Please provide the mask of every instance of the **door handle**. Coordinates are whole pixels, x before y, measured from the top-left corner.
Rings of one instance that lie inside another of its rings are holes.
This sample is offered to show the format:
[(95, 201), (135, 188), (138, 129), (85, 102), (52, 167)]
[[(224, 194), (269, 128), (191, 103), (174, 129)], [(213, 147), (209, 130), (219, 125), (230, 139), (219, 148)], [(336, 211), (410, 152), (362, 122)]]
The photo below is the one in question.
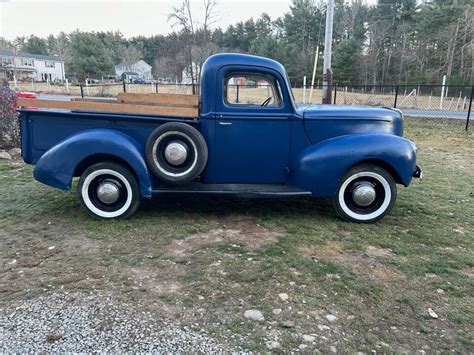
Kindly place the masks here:
[(219, 125), (224, 126), (228, 126), (232, 125), (232, 122), (221, 122), (220, 120)]

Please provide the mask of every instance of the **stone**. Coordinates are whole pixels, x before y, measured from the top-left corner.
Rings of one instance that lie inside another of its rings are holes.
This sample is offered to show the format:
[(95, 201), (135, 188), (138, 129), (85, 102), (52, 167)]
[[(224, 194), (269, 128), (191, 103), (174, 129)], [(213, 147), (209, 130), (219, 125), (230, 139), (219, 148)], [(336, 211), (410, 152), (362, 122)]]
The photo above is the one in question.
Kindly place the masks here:
[(285, 320), (287, 321), (283, 321), (280, 323), (280, 327), (281, 326), (285, 328), (291, 328), (295, 326), (294, 322), (290, 320)]
[(303, 337), (302, 338), (304, 342), (313, 342), (317, 339), (314, 336), (305, 334), (301, 336)]
[(337, 348), (335, 346), (331, 346), (330, 349), (331, 352), (335, 354), (337, 353)]
[(0, 154), (0, 160), (11, 160), (12, 158), (10, 154), (4, 151), (1, 151)]
[(21, 149), (19, 148), (13, 148), (8, 151), (9, 155), (14, 158), (22, 156), (21, 155)]
[(320, 331), (329, 330), (330, 330), (330, 327), (325, 325), (318, 324), (317, 326)]
[(257, 310), (248, 310), (244, 312), (244, 317), (250, 320), (255, 321), (261, 322), (265, 320), (265, 319), (261, 311)]
[(278, 308), (277, 309), (273, 309), (272, 312), (274, 315), (278, 315), (282, 313), (282, 309)]
[(266, 342), (266, 345), (267, 349), (271, 350), (280, 348), (281, 344), (277, 341), (270, 341)]
[(284, 293), (281, 293), (278, 295), (281, 300), (283, 301), (287, 301), (289, 297), (288, 294)]
[(325, 319), (329, 321), (329, 322), (333, 322), (337, 320), (337, 317), (331, 314), (327, 314), (326, 316), (325, 314)]
[(300, 350), (304, 350), (308, 348), (308, 345), (304, 344), (300, 344), (299, 347)]
[(428, 309), (428, 314), (429, 314), (431, 318), (436, 319), (438, 318), (438, 316), (433, 309), (429, 308)]

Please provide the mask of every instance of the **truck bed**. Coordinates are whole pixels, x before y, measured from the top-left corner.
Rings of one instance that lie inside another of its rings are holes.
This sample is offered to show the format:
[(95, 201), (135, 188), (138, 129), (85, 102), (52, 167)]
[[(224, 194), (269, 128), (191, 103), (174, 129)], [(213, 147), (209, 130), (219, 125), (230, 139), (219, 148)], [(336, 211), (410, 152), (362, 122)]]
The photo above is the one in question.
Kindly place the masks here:
[(125, 134), (131, 137), (141, 144), (146, 141), (152, 131), (161, 124), (168, 122), (185, 122), (198, 128), (200, 121), (182, 117), (183, 118), (169, 115), (152, 115), (146, 114), (114, 113), (90, 111), (61, 111), (20, 109), (20, 118), (22, 141), (22, 147), (23, 157), (26, 163), (35, 164), (42, 155), (48, 150), (66, 138), (78, 132), (93, 129), (111, 129)]
[(23, 98), (18, 98), (18, 107), (33, 107), (53, 109), (90, 111), (139, 114), (154, 115), (160, 116), (163, 115), (184, 118), (195, 118), (199, 117), (199, 96), (193, 95), (163, 94), (144, 94), (121, 93), (114, 99), (77, 98), (70, 101), (50, 100)]

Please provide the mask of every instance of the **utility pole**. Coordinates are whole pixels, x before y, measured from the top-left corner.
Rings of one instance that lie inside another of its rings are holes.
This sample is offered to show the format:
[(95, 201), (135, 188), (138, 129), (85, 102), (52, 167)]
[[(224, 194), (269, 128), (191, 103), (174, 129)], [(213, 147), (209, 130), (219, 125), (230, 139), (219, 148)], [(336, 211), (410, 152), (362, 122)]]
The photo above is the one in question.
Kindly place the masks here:
[(323, 74), (323, 95), (322, 104), (331, 104), (332, 100), (332, 71), (331, 64), (332, 48), (333, 26), (334, 0), (328, 0), (327, 7), (326, 19), (325, 38), (324, 57)]

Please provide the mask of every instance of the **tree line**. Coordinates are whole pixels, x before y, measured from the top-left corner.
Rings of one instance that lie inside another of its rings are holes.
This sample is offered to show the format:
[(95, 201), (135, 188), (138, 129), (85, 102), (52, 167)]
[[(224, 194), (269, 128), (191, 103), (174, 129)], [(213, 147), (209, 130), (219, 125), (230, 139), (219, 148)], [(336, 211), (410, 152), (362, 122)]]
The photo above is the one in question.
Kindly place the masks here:
[[(77, 31), (40, 38), (34, 35), (27, 37), (18, 37), (11, 42), (0, 37), (0, 48), (39, 54), (54, 54), (64, 58), (67, 76), (83, 80), (87, 77), (100, 78), (115, 74), (113, 66), (119, 63), (132, 63), (141, 59), (152, 65), (155, 77), (168, 77), (179, 81), (184, 70), (188, 72), (195, 82), (199, 82), (199, 68), (209, 55), (220, 52), (243, 52), (269, 57), (284, 63), (292, 84), (301, 84), (303, 76), (311, 77), (316, 46), (324, 52), (324, 36), (326, 9), (326, 1), (306, 0), (293, 0), (287, 12), (274, 20), (267, 13), (223, 28), (214, 28), (216, 0), (204, 0), (204, 18), (197, 19), (192, 12), (189, 0), (183, 0), (180, 6), (175, 7), (168, 16), (174, 31), (166, 35), (144, 36), (125, 38), (121, 32), (89, 32)], [(333, 43), (333, 65), (334, 81), (339, 84), (431, 84), (440, 83), (442, 76), (447, 75), (449, 84), (474, 84), (474, 6), (471, 0), (424, 0), (421, 4), (415, 0), (378, 0), (376, 4), (370, 6), (361, 0), (335, 0)], [(317, 70), (321, 79), (322, 58)]]

